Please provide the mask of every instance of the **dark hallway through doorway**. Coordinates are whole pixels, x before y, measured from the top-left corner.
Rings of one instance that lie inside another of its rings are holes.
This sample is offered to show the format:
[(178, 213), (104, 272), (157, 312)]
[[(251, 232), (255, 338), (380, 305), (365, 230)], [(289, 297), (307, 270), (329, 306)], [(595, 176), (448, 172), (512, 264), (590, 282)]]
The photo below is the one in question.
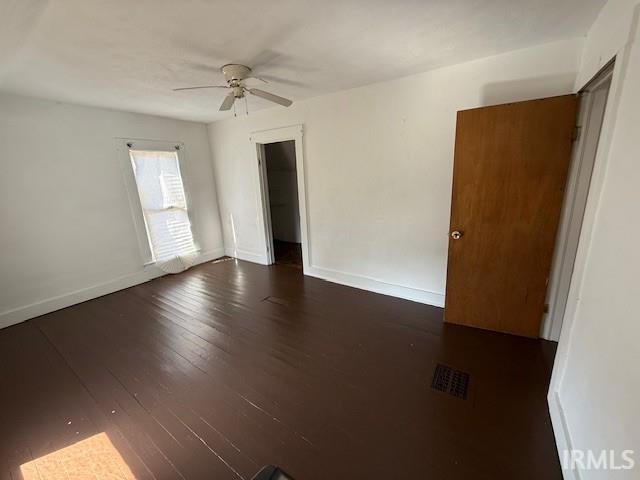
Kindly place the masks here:
[(295, 142), (294, 140), (272, 143), (264, 145), (271, 223), (275, 264), (290, 265), (302, 268), (302, 258), (300, 220), (296, 163)]

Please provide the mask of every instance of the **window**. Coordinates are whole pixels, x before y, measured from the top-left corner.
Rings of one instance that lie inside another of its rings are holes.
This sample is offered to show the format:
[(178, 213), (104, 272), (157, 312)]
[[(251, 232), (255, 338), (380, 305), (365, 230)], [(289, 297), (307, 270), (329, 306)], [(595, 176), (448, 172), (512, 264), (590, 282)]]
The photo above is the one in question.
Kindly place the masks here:
[(142, 207), (147, 234), (154, 261), (164, 261), (180, 256), (194, 254), (196, 250), (191, 229), (183, 184), (179, 167), (179, 160), (177, 152), (171, 151), (159, 151), (137, 150), (130, 149), (129, 152), (139, 196)]

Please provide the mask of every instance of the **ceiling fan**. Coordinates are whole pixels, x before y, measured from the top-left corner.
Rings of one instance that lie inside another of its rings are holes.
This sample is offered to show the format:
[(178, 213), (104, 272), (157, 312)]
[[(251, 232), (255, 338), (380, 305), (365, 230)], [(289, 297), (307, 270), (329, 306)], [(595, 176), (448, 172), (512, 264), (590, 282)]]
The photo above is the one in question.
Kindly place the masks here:
[(231, 89), (218, 109), (221, 111), (227, 111), (231, 109), (235, 101), (242, 98), (246, 98), (247, 93), (254, 95), (286, 107), (290, 106), (294, 102), (283, 97), (255, 88), (250, 88), (246, 87), (244, 81), (249, 78), (253, 78), (266, 82), (267, 81), (252, 75), (252, 70), (248, 66), (237, 64), (227, 64), (222, 67), (221, 70), (228, 85), (210, 85), (178, 88), (172, 89), (175, 91), (212, 88), (218, 88)]

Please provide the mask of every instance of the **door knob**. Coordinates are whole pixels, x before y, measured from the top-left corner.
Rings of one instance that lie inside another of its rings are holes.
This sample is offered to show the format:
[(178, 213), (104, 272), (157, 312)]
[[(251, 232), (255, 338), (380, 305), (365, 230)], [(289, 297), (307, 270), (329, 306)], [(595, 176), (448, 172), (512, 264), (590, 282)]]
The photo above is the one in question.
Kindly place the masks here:
[(456, 231), (451, 232), (450, 236), (451, 236), (452, 239), (457, 240), (461, 238), (462, 234), (461, 232), (456, 230)]

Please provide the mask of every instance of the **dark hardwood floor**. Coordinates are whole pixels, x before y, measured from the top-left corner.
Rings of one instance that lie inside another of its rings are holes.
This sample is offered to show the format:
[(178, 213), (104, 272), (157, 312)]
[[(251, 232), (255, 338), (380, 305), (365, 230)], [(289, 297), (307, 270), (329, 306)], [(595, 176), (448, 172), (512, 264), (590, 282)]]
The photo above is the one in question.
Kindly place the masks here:
[[(441, 309), (337, 285), (301, 275), (301, 270), (284, 266), (267, 267), (231, 260), (204, 265), (34, 319), (0, 331), (0, 478), (21, 478), (20, 465), (104, 432), (138, 479), (249, 479), (265, 464), (278, 464), (297, 480), (382, 479), (514, 480), (562, 478), (545, 400), (555, 344), (443, 324)], [(470, 393), (465, 401), (430, 389), (434, 368), (439, 362), (470, 373)]]

